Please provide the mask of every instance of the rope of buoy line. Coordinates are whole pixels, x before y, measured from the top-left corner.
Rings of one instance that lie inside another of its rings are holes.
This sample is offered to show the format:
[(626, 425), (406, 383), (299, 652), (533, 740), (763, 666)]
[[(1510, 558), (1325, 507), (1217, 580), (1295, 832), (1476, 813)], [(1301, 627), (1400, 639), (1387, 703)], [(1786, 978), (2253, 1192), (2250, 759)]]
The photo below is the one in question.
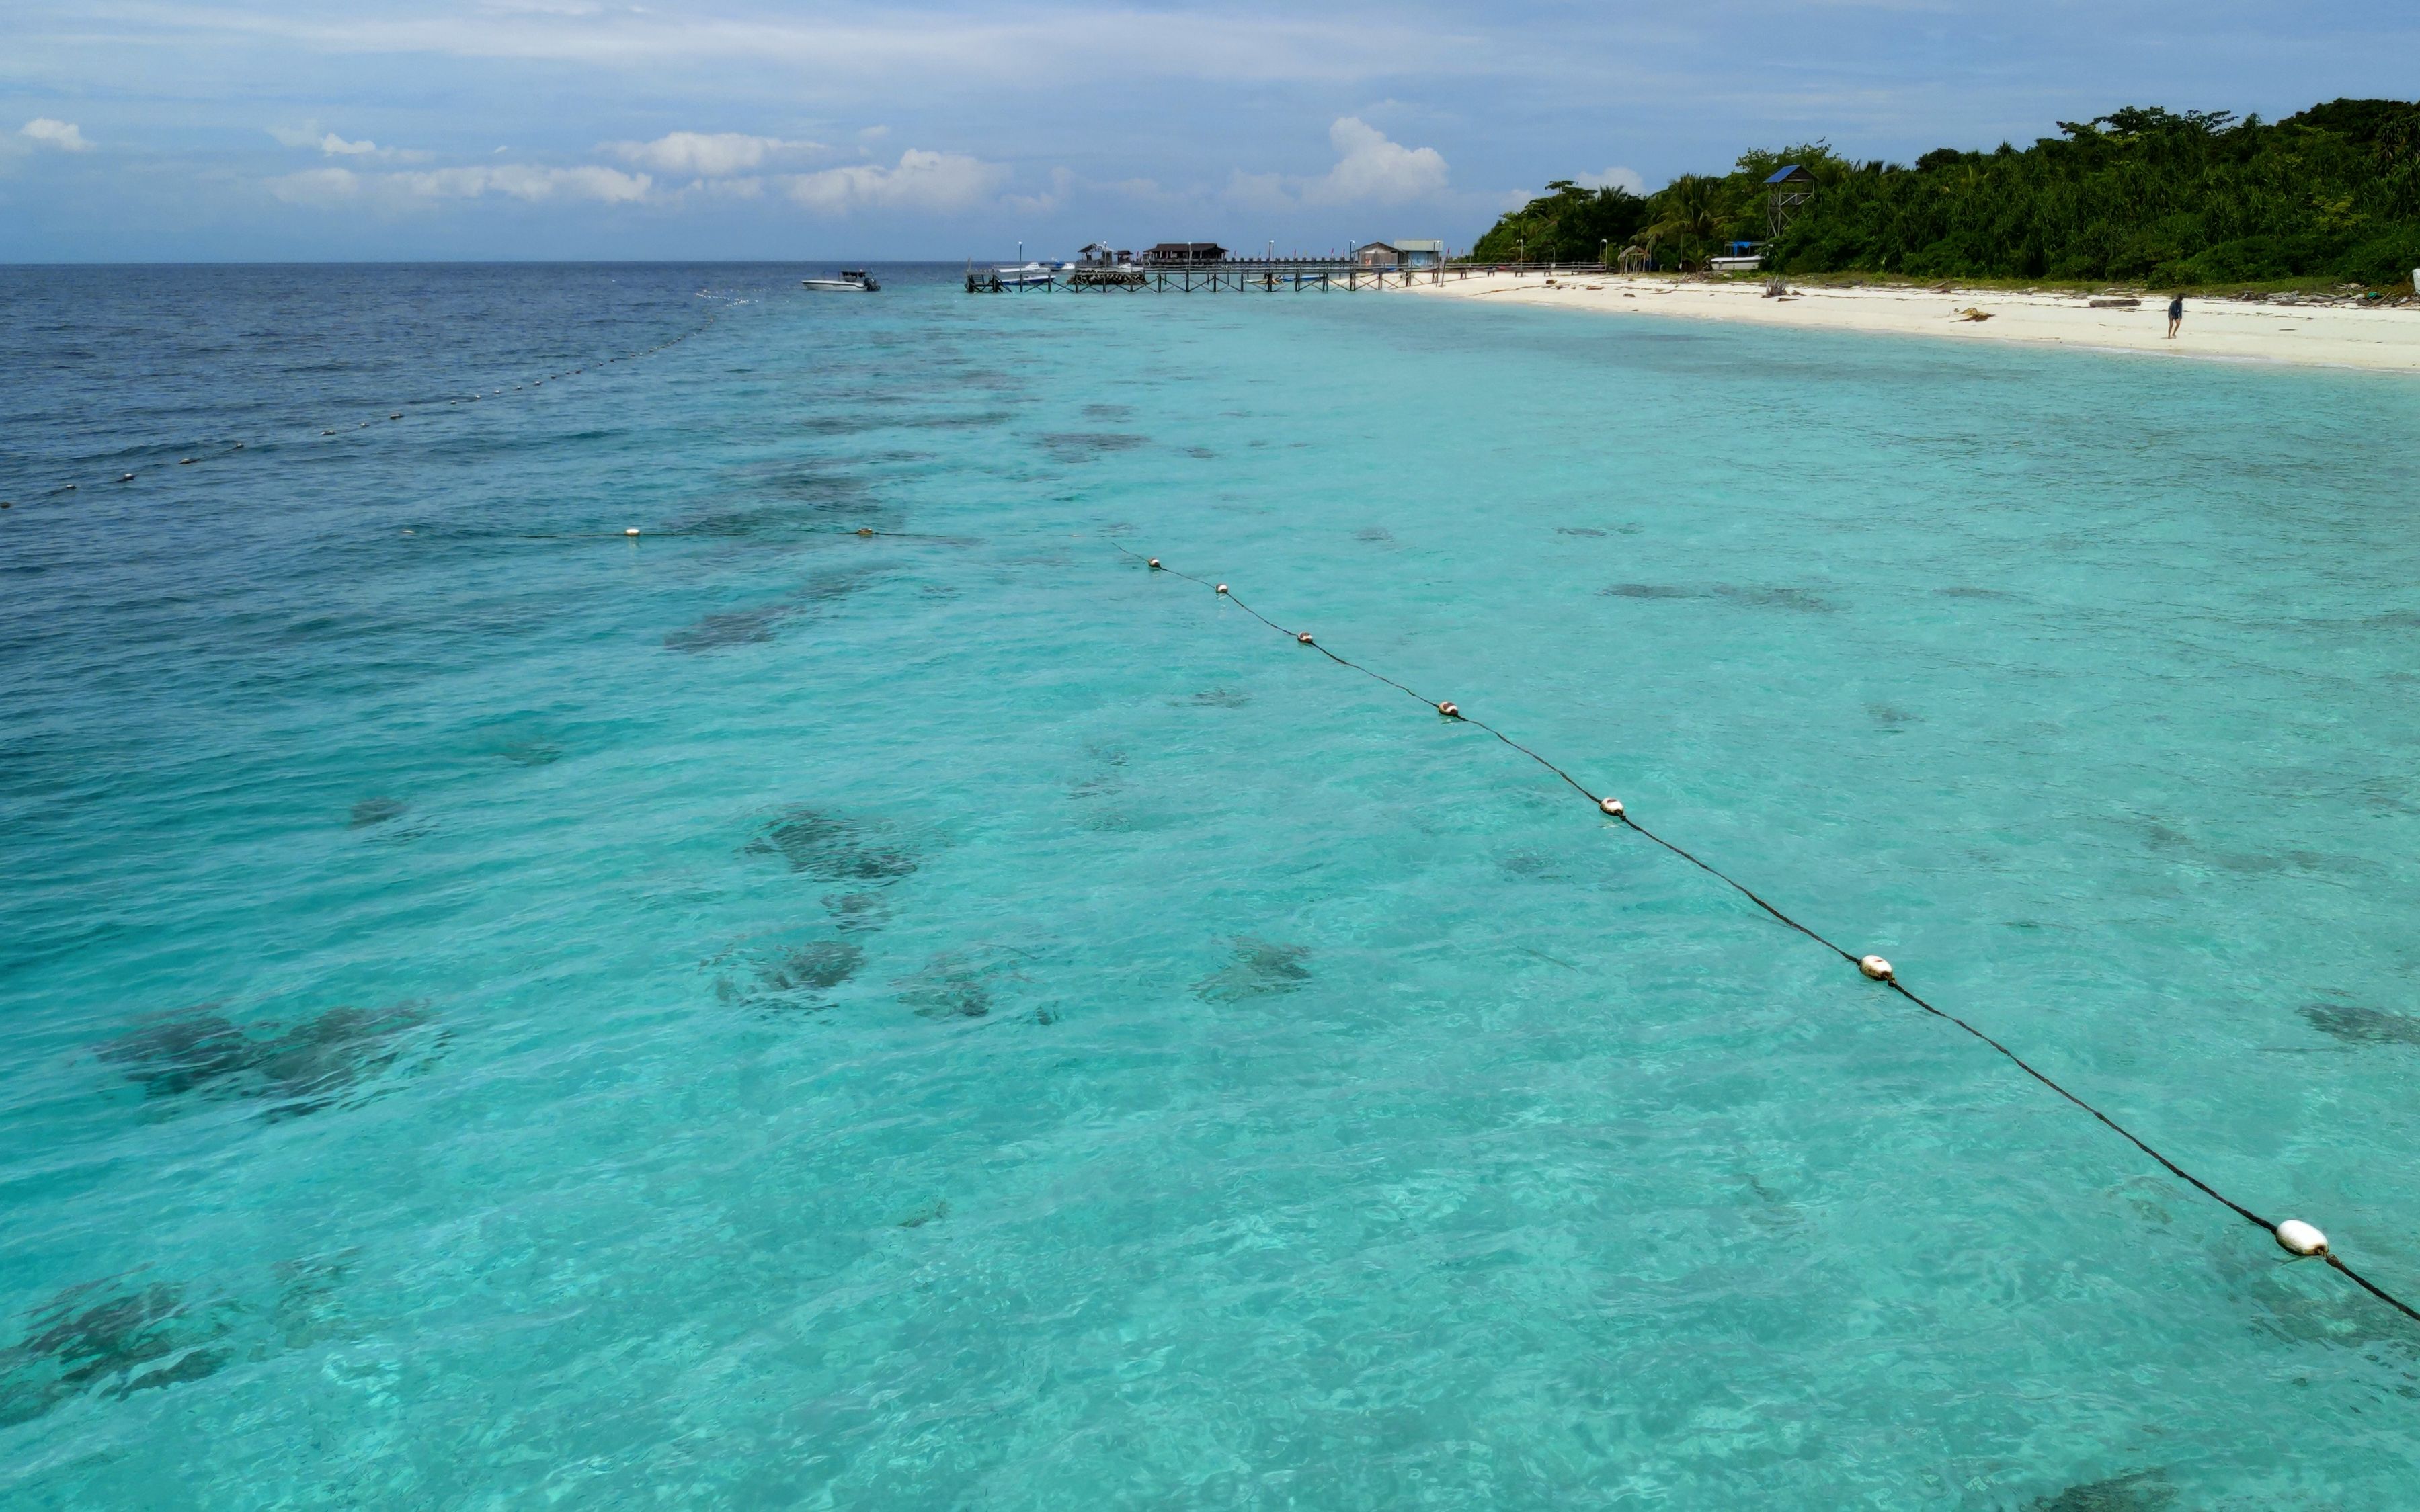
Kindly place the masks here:
[[(710, 310), (699, 325), (657, 344), (619, 356), (592, 361), (591, 366), (634, 360), (668, 349), (713, 327), (721, 312)], [(469, 395), (467, 402), (474, 403), (511, 392), (519, 392), (583, 374), (585, 365), (576, 366), (528, 381)], [(318, 438), (334, 437), (346, 430), (369, 429), (377, 421), (364, 420), (346, 427), (325, 426), (318, 429)], [(78, 484), (70, 482), (40, 490), (27, 497), (47, 498), (76, 491)], [(178, 456), (178, 466), (193, 466), (206, 460), (200, 454)], [(402, 402), (410, 409), (430, 409), (436, 407), (436, 399)], [(113, 480), (120, 485), (137, 482), (137, 471), (123, 471)], [(407, 419), (406, 409), (392, 409), (383, 416), (389, 423)], [(225, 445), (218, 455), (245, 451), (246, 442), (237, 441)], [(460, 396), (443, 401), (450, 407), (465, 402)], [(11, 508), (13, 501), (0, 500), (0, 509)]]
[(1229, 585), (1172, 568), (1111, 540), (1112, 548), (1156, 573), (1165, 573), (1207, 588), (1265, 626), (1326, 657), (1329, 661), (1404, 693), (1450, 721), (1473, 726), (1537, 764), (1581, 795), (1601, 813), (1733, 889), (1776, 920), (1826, 949), (1873, 980), (1932, 1017), (1947, 1023), (1994, 1051), (2037, 1082), (2111, 1130), (2170, 1174), (2250, 1224), (2264, 1229), (2291, 1256), (2319, 1258), (2375, 1298), (2419, 1323), (2420, 1310), (2365, 1276), (2335, 1253), (2319, 1228), (2298, 1218), (2273, 1222), (2216, 1188), (1982, 1029), (1931, 1002), (1901, 981), (1892, 964), (1879, 955), (1854, 953), (1792, 916), (1724, 871), (1638, 822), (1619, 798), (1595, 793), (1561, 766), (1450, 701), (1435, 700), (1319, 642), (1311, 632), (1283, 626), (1237, 596)]

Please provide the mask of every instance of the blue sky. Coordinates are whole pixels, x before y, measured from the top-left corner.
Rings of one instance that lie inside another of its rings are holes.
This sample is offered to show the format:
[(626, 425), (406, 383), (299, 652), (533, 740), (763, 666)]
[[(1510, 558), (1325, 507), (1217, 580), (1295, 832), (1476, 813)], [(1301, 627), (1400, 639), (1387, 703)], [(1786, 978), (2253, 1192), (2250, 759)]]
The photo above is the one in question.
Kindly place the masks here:
[(2022, 143), (2126, 102), (2285, 114), (2320, 99), (2420, 93), (2420, 6), (2102, 3), (1611, 3), (1107, 5), (1000, 3), (845, 6), (743, 0), (640, 5), (596, 0), (361, 0), (340, 7), (243, 0), (192, 4), (0, 0), (0, 261), (665, 257), (826, 259), (1068, 254), (1084, 241), (1218, 239), (1235, 248), (1323, 249), (1371, 237), (1437, 236), (1465, 246), (1508, 204), (1559, 176), (1659, 185), (1680, 171), (1725, 167), (1742, 149), (1823, 137), (1855, 156), (1907, 159), (1931, 147)]

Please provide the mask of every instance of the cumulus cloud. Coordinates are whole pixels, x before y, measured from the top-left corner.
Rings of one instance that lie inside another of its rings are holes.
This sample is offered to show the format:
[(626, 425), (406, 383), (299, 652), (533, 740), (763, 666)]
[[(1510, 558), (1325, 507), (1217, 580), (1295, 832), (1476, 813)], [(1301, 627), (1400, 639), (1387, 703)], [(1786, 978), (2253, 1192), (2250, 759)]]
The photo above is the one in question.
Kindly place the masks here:
[(426, 161), (432, 155), (425, 151), (381, 147), (372, 140), (349, 141), (334, 131), (324, 131), (317, 120), (307, 120), (299, 127), (273, 126), (267, 129), (269, 134), (284, 146), (299, 148), (317, 148), (323, 156), (343, 158), (359, 157), (408, 162)]
[(732, 132), (706, 133), (677, 131), (649, 142), (624, 141), (605, 144), (603, 148), (639, 165), (663, 175), (715, 178), (752, 172), (779, 158), (826, 150), (821, 144)]
[(83, 136), (77, 124), (48, 117), (37, 117), (25, 123), (18, 133), (37, 145), (70, 152), (89, 151), (95, 145)]
[(813, 211), (842, 215), (861, 208), (900, 208), (929, 211), (962, 209), (990, 196), (1008, 179), (1008, 168), (964, 155), (911, 148), (903, 152), (896, 166), (854, 165), (791, 177), (785, 186), (791, 198)]
[(1245, 208), (1277, 211), (1311, 205), (1400, 204), (1435, 195), (1448, 186), (1448, 164), (1433, 147), (1406, 148), (1356, 116), (1336, 119), (1328, 134), (1339, 160), (1326, 174), (1311, 178), (1233, 171), (1223, 194), (1228, 201)]
[(1051, 169), (1049, 189), (1038, 194), (1007, 196), (1006, 203), (1016, 211), (1039, 216), (1050, 213), (1063, 206), (1076, 183), (1075, 175), (1063, 165)]
[(1618, 188), (1635, 194), (1645, 194), (1646, 187), (1642, 177), (1633, 169), (1621, 166), (1611, 166), (1598, 173), (1582, 173), (1573, 180), (1581, 187), (1590, 189)]
[(309, 170), (272, 179), (268, 186), (276, 197), (295, 204), (332, 206), (371, 197), (387, 204), (426, 204), (446, 199), (472, 199), (494, 193), (525, 201), (590, 200), (611, 204), (633, 202), (646, 197), (653, 182), (647, 174), (631, 175), (602, 166), (546, 167), (509, 164), (372, 174), (334, 166)]
[(1341, 158), (1327, 175), (1305, 186), (1303, 196), (1308, 203), (1338, 204), (1355, 202), (1395, 204), (1423, 197), (1445, 189), (1449, 177), (1446, 161), (1432, 147), (1406, 148), (1355, 116), (1339, 118), (1330, 128), (1330, 143)]

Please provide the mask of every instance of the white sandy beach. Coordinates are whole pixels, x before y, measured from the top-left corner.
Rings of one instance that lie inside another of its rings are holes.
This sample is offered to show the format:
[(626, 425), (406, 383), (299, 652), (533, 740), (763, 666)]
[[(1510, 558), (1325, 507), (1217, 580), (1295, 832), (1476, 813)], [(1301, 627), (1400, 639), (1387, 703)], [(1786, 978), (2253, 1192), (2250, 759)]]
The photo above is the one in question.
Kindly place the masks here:
[[(1583, 277), (1475, 273), (1459, 280), (1450, 273), (1442, 284), (1411, 285), (1419, 295), (1570, 308), (1603, 315), (1647, 314), (1838, 331), (1917, 334), (1948, 340), (2049, 344), (2173, 357), (2293, 363), (2420, 373), (2420, 303), (2367, 309), (2323, 303), (2284, 304), (2188, 297), (2181, 333), (2165, 340), (2166, 297), (2146, 295), (2135, 308), (2091, 308), (2084, 295), (1954, 289), (1947, 293), (1911, 286), (1792, 286), (1789, 297), (1767, 298), (1761, 281), (1688, 281), (1668, 275)], [(1992, 317), (1978, 322), (1958, 317), (1972, 307)]]

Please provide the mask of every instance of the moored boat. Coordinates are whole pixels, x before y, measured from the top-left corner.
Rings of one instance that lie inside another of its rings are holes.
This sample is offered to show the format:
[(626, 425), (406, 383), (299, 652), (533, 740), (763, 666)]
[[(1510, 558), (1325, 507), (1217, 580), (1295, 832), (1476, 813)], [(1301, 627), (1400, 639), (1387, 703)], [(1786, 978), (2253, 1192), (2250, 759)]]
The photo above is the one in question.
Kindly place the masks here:
[(802, 286), (810, 289), (833, 291), (874, 292), (879, 290), (880, 285), (868, 271), (860, 270), (843, 270), (836, 278), (800, 280)]

